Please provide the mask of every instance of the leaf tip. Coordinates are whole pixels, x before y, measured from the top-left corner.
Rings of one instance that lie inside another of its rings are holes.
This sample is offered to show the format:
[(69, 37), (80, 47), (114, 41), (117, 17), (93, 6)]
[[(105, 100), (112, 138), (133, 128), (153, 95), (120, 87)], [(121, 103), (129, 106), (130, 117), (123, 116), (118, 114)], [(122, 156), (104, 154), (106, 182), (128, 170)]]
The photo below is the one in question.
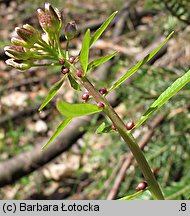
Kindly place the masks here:
[(45, 148), (45, 146), (43, 146), (40, 151), (43, 152)]
[(41, 105), (40, 108), (38, 110), (39, 112), (42, 111), (43, 107)]

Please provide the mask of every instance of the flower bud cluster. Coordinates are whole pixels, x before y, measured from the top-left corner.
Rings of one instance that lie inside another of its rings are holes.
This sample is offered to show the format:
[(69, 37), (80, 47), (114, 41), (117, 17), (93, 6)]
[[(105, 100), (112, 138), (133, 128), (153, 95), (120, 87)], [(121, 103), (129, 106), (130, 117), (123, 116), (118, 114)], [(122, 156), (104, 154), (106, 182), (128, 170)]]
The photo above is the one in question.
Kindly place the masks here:
[[(28, 24), (26, 24), (21, 27), (16, 27), (15, 30), (18, 36), (19, 37), (12, 37), (11, 42), (15, 45), (11, 46), (7, 46), (4, 48), (5, 54), (11, 58), (6, 61), (7, 64), (18, 69), (23, 70), (29, 69), (30, 67), (38, 65), (44, 65), (44, 61), (41, 60), (47, 60), (51, 63), (60, 63), (60, 58), (65, 56), (62, 51), (59, 39), (60, 35), (60, 31), (62, 27), (62, 19), (61, 14), (58, 9), (54, 9), (49, 3), (45, 3), (45, 10), (38, 9), (37, 14), (38, 20), (44, 32), (42, 33), (37, 29)], [(65, 62), (63, 58), (62, 63)], [(42, 62), (42, 64), (39, 63)]]

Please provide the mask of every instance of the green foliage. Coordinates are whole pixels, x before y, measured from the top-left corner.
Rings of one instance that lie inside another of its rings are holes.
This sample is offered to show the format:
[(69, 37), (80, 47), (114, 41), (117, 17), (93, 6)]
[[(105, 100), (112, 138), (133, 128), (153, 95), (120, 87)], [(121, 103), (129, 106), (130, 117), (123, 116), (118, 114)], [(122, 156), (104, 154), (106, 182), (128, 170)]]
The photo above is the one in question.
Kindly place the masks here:
[(102, 64), (114, 57), (118, 52), (114, 52), (114, 53), (107, 56), (101, 57), (93, 61), (88, 65), (88, 69), (86, 70), (91, 70), (95, 68), (96, 67), (97, 67)]
[(82, 116), (92, 114), (103, 111), (95, 105), (93, 104), (73, 104), (67, 103), (61, 100), (60, 99), (57, 103), (57, 108), (59, 111), (63, 116), (72, 117)]
[(90, 47), (96, 42), (103, 33), (113, 19), (118, 12), (119, 11), (115, 11), (101, 26), (100, 27), (93, 35), (91, 38), (90, 43)]
[(190, 24), (190, 2), (187, 0), (180, 0), (182, 1), (176, 0), (172, 0), (168, 1), (166, 0), (160, 1), (162, 0), (155, 0), (158, 2), (162, 4), (165, 9), (169, 11), (172, 15), (176, 17), (180, 20), (188, 24)]
[(71, 87), (78, 91), (81, 91), (81, 87), (80, 86), (75, 80), (76, 79), (72, 79), (74, 78), (70, 75), (68, 75), (68, 77)]
[(110, 125), (108, 126), (107, 127), (104, 121), (96, 130), (97, 135), (98, 134), (107, 133), (111, 133), (115, 132)]
[(147, 120), (147, 119), (151, 114), (157, 110), (163, 105), (174, 95), (190, 81), (190, 70), (181, 77), (176, 80), (171, 86), (166, 89), (150, 107), (143, 115), (140, 120), (135, 126), (134, 128), (136, 128), (140, 126), (143, 122)]
[(132, 75), (139, 69), (155, 55), (165, 44), (171, 37), (172, 36), (174, 32), (172, 32), (160, 45), (149, 54), (145, 57), (129, 70), (117, 81), (113, 84), (113, 86), (109, 89), (109, 93), (110, 92), (119, 86), (127, 79)]
[(143, 194), (147, 189), (143, 190), (141, 190), (133, 194), (125, 196), (119, 199), (120, 200), (132, 200)]
[(55, 138), (59, 135), (70, 122), (72, 120), (71, 116), (70, 118), (68, 117), (69, 118), (65, 118), (57, 128), (56, 130), (47, 143), (43, 146), (41, 150), (42, 150), (42, 151), (46, 149)]
[(88, 65), (89, 52), (90, 42), (90, 29), (88, 29), (85, 34), (82, 44), (82, 47), (80, 53), (80, 60), (81, 66), (83, 70), (84, 74), (86, 73)]
[(57, 93), (59, 89), (60, 89), (63, 84), (63, 83), (65, 80), (66, 76), (64, 76), (64, 77), (53, 85), (53, 87), (49, 90), (48, 95), (45, 99), (41, 106), (40, 105), (39, 111), (41, 111), (53, 98)]
[(190, 197), (190, 179), (188, 178), (183, 178), (185, 179), (179, 182), (175, 182), (171, 184), (173, 185), (168, 186), (165, 190), (164, 192), (167, 200), (180, 200), (186, 198), (184, 199), (189, 199)]

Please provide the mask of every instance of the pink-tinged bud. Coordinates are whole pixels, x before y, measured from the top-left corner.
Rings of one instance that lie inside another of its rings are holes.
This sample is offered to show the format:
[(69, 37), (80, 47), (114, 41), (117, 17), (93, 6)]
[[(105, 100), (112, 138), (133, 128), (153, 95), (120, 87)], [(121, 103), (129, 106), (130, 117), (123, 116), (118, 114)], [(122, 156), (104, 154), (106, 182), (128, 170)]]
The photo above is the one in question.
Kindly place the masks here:
[(103, 108), (104, 106), (105, 105), (101, 102), (100, 102), (96, 105), (100, 108)]
[(82, 100), (86, 100), (84, 101), (88, 100), (88, 99), (90, 95), (88, 92), (84, 93), (82, 96)]
[(65, 74), (69, 73), (69, 69), (63, 66), (61, 71), (65, 76)]
[(65, 62), (66, 61), (62, 58), (61, 59), (60, 57), (59, 62), (62, 66)]
[(135, 189), (138, 191), (146, 189), (147, 185), (147, 182), (143, 181), (144, 182), (141, 182), (137, 185)]
[(24, 60), (28, 59), (28, 58), (30, 55), (30, 51), (26, 52), (24, 48), (21, 46), (7, 46), (5, 47), (4, 48), (5, 54), (10, 57), (18, 60)]
[(25, 61), (10, 59), (9, 59), (5, 61), (6, 64), (20, 70), (26, 70), (30, 68), (31, 67), (33, 66), (29, 63), (30, 62)]
[(72, 22), (70, 22), (66, 25), (65, 30), (65, 36), (67, 40), (69, 40), (73, 39), (76, 35), (77, 33), (76, 24), (73, 20)]
[(36, 32), (26, 29), (22, 27), (21, 28), (17, 27), (16, 26), (15, 30), (18, 36), (19, 36), (25, 41), (28, 43), (33, 44), (36, 42), (37, 42), (38, 38), (38, 34), (37, 36)]
[(115, 125), (112, 125), (112, 130), (116, 130), (116, 129)]
[(129, 130), (130, 130), (135, 126), (134, 121), (129, 121), (126, 125), (126, 129)]
[(50, 18), (51, 17), (48, 17), (42, 9), (38, 9), (37, 12), (37, 17), (40, 25), (44, 31), (48, 32), (49, 25), (51, 25)]
[(45, 3), (45, 12), (49, 17), (50, 15), (51, 22), (53, 26), (52, 26), (54, 29), (54, 31), (59, 31), (61, 29), (62, 25), (62, 16), (61, 12), (56, 8), (55, 10), (49, 3)]
[(80, 69), (77, 69), (76, 74), (79, 78), (82, 78), (83, 74), (83, 73), (82, 69), (78, 68)]
[(48, 3), (45, 3), (45, 11), (44, 11), (40, 9), (37, 10), (37, 14), (38, 20), (43, 30), (48, 33), (57, 32), (59, 32), (62, 26), (62, 17), (60, 12), (58, 12), (58, 9), (56, 9), (54, 10), (52, 6)]
[(99, 88), (99, 93), (103, 95), (103, 94), (107, 93), (107, 89), (105, 88), (101, 88), (100, 90)]
[(69, 59), (69, 61), (72, 65), (74, 63), (75, 59), (72, 55)]

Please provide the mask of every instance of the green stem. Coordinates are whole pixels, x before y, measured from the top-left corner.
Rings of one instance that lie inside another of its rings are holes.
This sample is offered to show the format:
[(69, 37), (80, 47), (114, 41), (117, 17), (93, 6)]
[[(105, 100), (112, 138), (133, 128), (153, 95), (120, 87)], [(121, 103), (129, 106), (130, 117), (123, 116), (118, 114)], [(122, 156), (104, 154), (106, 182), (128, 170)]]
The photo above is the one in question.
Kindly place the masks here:
[(67, 61), (69, 58), (69, 50), (68, 52), (69, 48), (69, 42), (71, 41), (67, 40), (66, 45), (66, 49), (65, 54)]
[(136, 159), (141, 170), (149, 186), (149, 189), (155, 199), (161, 200), (165, 200), (161, 190), (159, 185), (155, 178), (154, 174), (153, 174), (149, 165), (142, 151), (139, 147), (136, 141), (132, 135), (127, 131), (124, 123), (115, 111), (110, 105), (108, 101), (98, 93), (98, 92), (91, 83), (85, 76), (81, 80), (82, 85), (85, 87), (94, 98), (97, 103), (101, 101), (104, 105), (104, 109), (103, 110), (104, 112), (110, 119), (116, 127), (118, 131), (118, 132), (128, 145), (135, 158)]

